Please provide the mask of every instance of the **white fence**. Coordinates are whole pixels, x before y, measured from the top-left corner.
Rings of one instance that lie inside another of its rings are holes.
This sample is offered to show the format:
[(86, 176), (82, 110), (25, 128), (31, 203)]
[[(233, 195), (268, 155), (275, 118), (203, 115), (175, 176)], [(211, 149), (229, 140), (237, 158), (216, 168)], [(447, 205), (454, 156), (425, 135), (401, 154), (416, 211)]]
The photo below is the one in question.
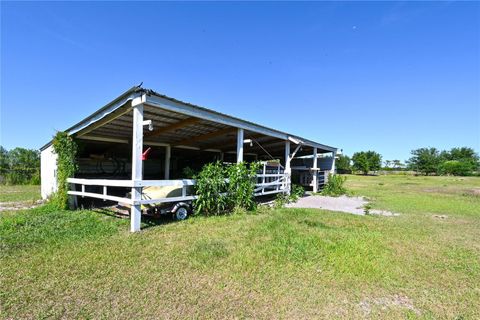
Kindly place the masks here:
[[(121, 180), (99, 179), (89, 179), (69, 178), (67, 180), (69, 184), (79, 186), (80, 191), (77, 191), (78, 187), (68, 191), (68, 194), (74, 196), (87, 197), (118, 202), (131, 205), (143, 205), (195, 200), (197, 196), (188, 193), (187, 187), (195, 185), (195, 180), (190, 179), (176, 180)], [(182, 195), (177, 197), (167, 197), (151, 199), (147, 198), (142, 194), (142, 199), (134, 199), (126, 197), (115, 196), (108, 194), (108, 187), (115, 187), (137, 188), (150, 187), (163, 187), (182, 187)], [(288, 174), (280, 173), (278, 174), (261, 174), (257, 175), (257, 183), (254, 190), (254, 196), (259, 196), (290, 191), (289, 184), (289, 178)], [(90, 186), (101, 187), (102, 192), (86, 192), (86, 186)]]

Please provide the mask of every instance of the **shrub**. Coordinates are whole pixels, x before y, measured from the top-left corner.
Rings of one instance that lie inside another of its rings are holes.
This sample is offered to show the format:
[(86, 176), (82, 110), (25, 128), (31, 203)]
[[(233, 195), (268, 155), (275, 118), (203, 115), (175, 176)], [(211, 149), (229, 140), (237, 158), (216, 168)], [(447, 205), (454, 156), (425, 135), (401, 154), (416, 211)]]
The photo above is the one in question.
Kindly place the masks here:
[(471, 163), (455, 160), (449, 160), (451, 161), (446, 161), (442, 163), (439, 167), (439, 174), (443, 174), (459, 176), (466, 176), (471, 174), (473, 170), (473, 167)]
[(227, 191), (227, 187), (225, 179), (225, 170), (219, 161), (214, 163), (206, 164), (197, 176), (195, 188), (195, 192), (198, 197), (194, 202), (194, 207), (197, 212), (207, 216), (212, 215), (218, 215), (223, 213), (227, 207), (227, 199), (223, 194)]
[(240, 212), (240, 209), (251, 210), (255, 208), (256, 204), (253, 194), (258, 164), (254, 163), (249, 165), (244, 162), (226, 167), (219, 162), (205, 165), (196, 177), (196, 181), (195, 192), (198, 197), (194, 203), (195, 210), (199, 213), (205, 215), (218, 215), (233, 211)]
[(291, 187), (291, 190), (289, 200), (294, 202), (304, 195), (305, 191), (303, 187), (300, 185), (295, 185), (294, 183)]
[(284, 207), (289, 201), (289, 197), (287, 194), (282, 192), (283, 193), (278, 193), (274, 201), (274, 208), (279, 209)]
[(227, 186), (228, 202), (230, 209), (234, 207), (243, 208), (247, 210), (251, 210), (255, 208), (256, 204), (253, 194), (255, 186), (255, 181), (257, 172), (259, 165), (258, 163), (253, 163), (248, 166), (244, 161), (238, 164), (229, 166), (226, 171), (228, 178), (228, 182)]
[(322, 195), (331, 196), (339, 196), (345, 194), (346, 194), (347, 190), (344, 186), (344, 184), (347, 178), (344, 176), (336, 175), (329, 174), (327, 183), (325, 185), (321, 193)]

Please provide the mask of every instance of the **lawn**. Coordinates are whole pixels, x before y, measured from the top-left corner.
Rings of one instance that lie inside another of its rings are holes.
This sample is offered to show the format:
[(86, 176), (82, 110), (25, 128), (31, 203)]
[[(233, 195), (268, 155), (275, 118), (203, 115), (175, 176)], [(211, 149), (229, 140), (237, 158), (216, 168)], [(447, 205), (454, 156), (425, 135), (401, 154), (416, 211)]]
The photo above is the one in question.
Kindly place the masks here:
[(0, 185), (0, 202), (33, 202), (41, 198), (40, 191), (40, 185), (30, 185), (10, 186)]
[(310, 209), (261, 210), (256, 213), (211, 218), (195, 217), (183, 222), (146, 223), (144, 231), (133, 235), (128, 232), (128, 221), (112, 217), (105, 213), (92, 211), (60, 212), (43, 207), (26, 211), (2, 213), (0, 220), (1, 253), (0, 270), (0, 300), (1, 318), (283, 318), (468, 319), (480, 319), (480, 178), (389, 176), (348, 176), (347, 185), (356, 195), (365, 195), (373, 201), (373, 207), (401, 213), (398, 217), (360, 216)]

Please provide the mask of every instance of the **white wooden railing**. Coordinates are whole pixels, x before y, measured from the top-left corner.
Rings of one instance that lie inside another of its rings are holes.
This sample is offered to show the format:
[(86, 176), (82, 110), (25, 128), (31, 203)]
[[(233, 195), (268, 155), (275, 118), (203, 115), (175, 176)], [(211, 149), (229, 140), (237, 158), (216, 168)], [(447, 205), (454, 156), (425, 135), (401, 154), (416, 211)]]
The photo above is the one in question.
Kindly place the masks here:
[[(131, 205), (145, 205), (159, 203), (176, 202), (193, 200), (198, 197), (188, 193), (187, 187), (195, 185), (195, 180), (191, 179), (175, 180), (121, 180), (99, 179), (91, 179), (67, 178), (68, 184), (79, 186), (80, 191), (73, 187), (67, 194), (74, 196), (87, 197), (118, 202)], [(151, 199), (142, 194), (142, 199), (135, 199), (124, 197), (108, 195), (108, 187), (118, 187), (135, 188), (152, 187), (169, 186), (182, 187), (182, 195), (178, 197), (168, 197)], [(282, 173), (280, 174), (261, 174), (257, 175), (257, 183), (254, 190), (254, 196), (264, 195), (289, 191), (289, 175)], [(86, 186), (92, 186), (101, 187), (102, 193), (86, 192)]]

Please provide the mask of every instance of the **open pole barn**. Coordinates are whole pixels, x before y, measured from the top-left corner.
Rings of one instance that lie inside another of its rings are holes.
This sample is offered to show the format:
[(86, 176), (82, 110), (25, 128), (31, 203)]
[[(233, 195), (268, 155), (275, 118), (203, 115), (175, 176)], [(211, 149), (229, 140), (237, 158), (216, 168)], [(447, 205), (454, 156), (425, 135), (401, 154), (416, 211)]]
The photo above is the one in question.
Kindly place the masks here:
[[(337, 148), (247, 121), (212, 110), (175, 99), (141, 87), (133, 87), (91, 115), (66, 130), (79, 143), (78, 170), (74, 177), (69, 178), (70, 189), (69, 194), (74, 202), (86, 198), (120, 203), (130, 207), (131, 232), (139, 231), (143, 207), (150, 205), (195, 200), (191, 187), (196, 182), (186, 175), (188, 170), (200, 170), (203, 165), (213, 162), (233, 163), (259, 161), (263, 164), (257, 175), (254, 196), (290, 192), (292, 181), (310, 188), (315, 192), (322, 188), (330, 172), (334, 172)], [(56, 172), (56, 155), (51, 141), (41, 148), (41, 189), (43, 198), (47, 198), (57, 189)], [(172, 192), (148, 193), (149, 188), (166, 188)]]

